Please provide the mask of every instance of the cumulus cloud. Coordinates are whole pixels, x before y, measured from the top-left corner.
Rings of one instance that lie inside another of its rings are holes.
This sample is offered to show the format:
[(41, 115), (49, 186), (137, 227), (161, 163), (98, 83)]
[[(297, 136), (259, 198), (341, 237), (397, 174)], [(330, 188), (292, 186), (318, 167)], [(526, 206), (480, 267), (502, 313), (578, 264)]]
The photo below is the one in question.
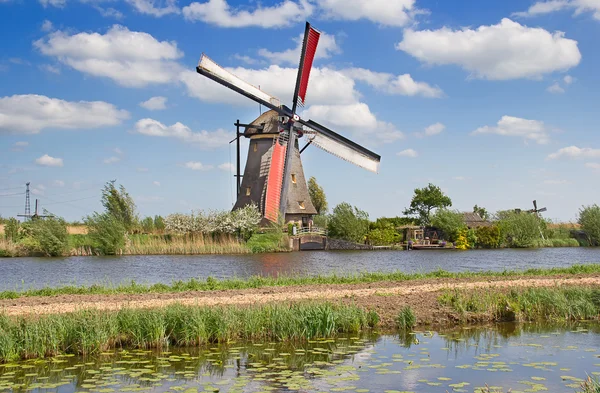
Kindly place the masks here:
[(421, 96), (431, 98), (438, 98), (443, 96), (443, 91), (437, 86), (434, 87), (424, 82), (418, 82), (414, 81), (410, 74), (394, 75), (389, 73), (377, 72), (362, 68), (351, 68), (340, 71), (356, 81), (364, 82), (382, 92), (393, 95), (416, 96)]
[(157, 17), (161, 17), (165, 15), (172, 14), (176, 14), (180, 13), (180, 9), (177, 5), (177, 0), (126, 0), (129, 4), (133, 6), (137, 11), (143, 14), (151, 15)]
[(37, 67), (42, 70), (50, 73), (57, 74), (57, 75), (61, 73), (60, 68), (59, 68), (56, 66), (49, 64), (42, 64)]
[(45, 32), (48, 32), (52, 30), (53, 28), (53, 24), (52, 22), (48, 20), (44, 20), (43, 24), (42, 22), (41, 30)]
[(537, 2), (531, 6), (527, 11), (517, 12), (512, 15), (522, 17), (532, 17), (564, 10), (568, 9), (574, 11), (574, 17), (586, 12), (592, 12), (595, 20), (600, 20), (600, 2), (596, 0), (551, 0), (549, 1), (543, 1)]
[(563, 79), (564, 83), (567, 85), (568, 85), (572, 84), (575, 80), (572, 76), (568, 75), (565, 75)]
[(158, 181), (153, 181), (152, 185), (153, 184), (155, 186), (159, 186), (162, 184)]
[(195, 144), (202, 148), (208, 149), (217, 147), (226, 146), (230, 140), (234, 137), (234, 133), (226, 130), (220, 129), (211, 132), (204, 130), (197, 132), (193, 132), (190, 128), (179, 122), (172, 125), (168, 126), (154, 119), (145, 118), (138, 121), (134, 127), (134, 132), (145, 135), (159, 137), (168, 137), (178, 139), (184, 142)]
[(186, 19), (192, 21), (200, 21), (222, 27), (237, 28), (248, 27), (253, 26), (265, 28), (274, 28), (288, 26), (292, 23), (304, 21), (313, 11), (313, 6), (307, 0), (300, 0), (297, 2), (287, 0), (269, 7), (258, 6), (251, 10), (247, 10), (233, 7), (228, 4), (226, 0), (209, 0), (205, 2), (194, 2), (183, 8), (183, 14)]
[(49, 6), (60, 8), (64, 7), (66, 4), (66, 0), (39, 0), (40, 4), (45, 8), (47, 8)]
[(88, 102), (88, 101), (71, 102), (39, 95), (14, 95), (0, 98), (0, 132), (25, 133), (38, 133), (44, 129), (69, 129), (96, 128), (117, 125), (129, 117), (129, 112), (117, 109), (114, 105), (101, 101)]
[(571, 159), (590, 158), (600, 158), (600, 149), (588, 148), (582, 148), (575, 146), (570, 146), (562, 148), (548, 156), (548, 159), (571, 158)]
[(47, 154), (35, 159), (35, 163), (41, 166), (58, 167), (62, 167), (63, 165), (63, 160), (62, 158), (58, 158), (52, 157)]
[(192, 161), (185, 163), (185, 167), (192, 170), (200, 171), (204, 171), (209, 170), (213, 168), (212, 165), (205, 165), (200, 162), (197, 162)]
[(218, 166), (219, 169), (225, 171), (231, 172), (235, 172), (236, 169), (232, 163), (223, 163)]
[(406, 149), (397, 153), (397, 156), (403, 157), (414, 158), (418, 157), (418, 152), (412, 149)]
[(34, 42), (34, 46), (44, 55), (55, 57), (61, 62), (79, 71), (90, 75), (110, 78), (122, 86), (131, 87), (141, 87), (151, 84), (167, 83), (175, 80), (181, 67), (175, 60), (180, 58), (184, 55), (177, 47), (176, 42), (158, 41), (149, 33), (131, 31), (125, 27), (118, 25), (114, 25), (105, 34), (93, 33), (85, 33), (71, 34), (60, 31), (56, 31), (41, 39)]
[(426, 127), (422, 132), (418, 132), (414, 133), (415, 136), (419, 138), (427, 137), (437, 135), (441, 133), (446, 129), (445, 125), (439, 122), (437, 122)]
[(523, 78), (538, 78), (545, 74), (569, 69), (579, 64), (581, 57), (577, 41), (565, 38), (564, 32), (551, 33), (541, 28), (532, 28), (522, 25), (505, 17), (499, 24), (488, 26), (481, 26), (476, 29), (465, 28), (460, 30), (455, 30), (445, 27), (435, 30), (427, 30), (417, 31), (410, 29), (405, 30), (403, 40), (396, 45), (396, 49), (404, 51), (428, 65), (457, 65), (471, 73), (471, 77), (494, 80), (503, 80)]
[(166, 97), (158, 96), (150, 98), (146, 101), (140, 103), (139, 105), (144, 108), (150, 110), (162, 110), (166, 109), (166, 105), (167, 99)]
[[(293, 40), (296, 42), (296, 47), (280, 52), (273, 52), (263, 48), (258, 51), (259, 56), (263, 57), (275, 64), (284, 64), (282, 63), (291, 64), (297, 66), (299, 62), (303, 41), (304, 33), (302, 33)], [(333, 55), (342, 52), (337, 43), (335, 36), (332, 36), (325, 33), (321, 33), (315, 55), (315, 59), (329, 58)]]
[(565, 89), (561, 87), (559, 83), (557, 82), (553, 84), (546, 89), (549, 92), (555, 94), (561, 94), (565, 92)]
[(471, 135), (488, 134), (494, 134), (503, 136), (518, 137), (535, 142), (539, 144), (545, 144), (549, 142), (550, 138), (547, 129), (542, 121), (531, 120), (509, 116), (502, 116), (496, 126), (484, 126), (477, 129), (471, 133)]
[(318, 5), (327, 17), (334, 19), (355, 21), (360, 19), (364, 19), (382, 25), (400, 27), (405, 26), (412, 23), (414, 16), (425, 11), (420, 10), (415, 7), (416, 0), (318, 0)]

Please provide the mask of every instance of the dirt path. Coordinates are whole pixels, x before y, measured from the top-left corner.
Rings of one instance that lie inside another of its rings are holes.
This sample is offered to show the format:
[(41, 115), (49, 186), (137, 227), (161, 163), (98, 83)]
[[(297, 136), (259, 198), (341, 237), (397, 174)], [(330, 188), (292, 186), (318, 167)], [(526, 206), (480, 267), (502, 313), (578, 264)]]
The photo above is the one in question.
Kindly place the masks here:
[(317, 285), (282, 287), (268, 287), (256, 289), (152, 294), (82, 295), (67, 295), (51, 297), (30, 297), (8, 300), (0, 300), (0, 312), (14, 316), (65, 313), (83, 309), (94, 308), (102, 310), (117, 310), (121, 308), (148, 308), (159, 307), (175, 303), (206, 306), (225, 305), (247, 305), (288, 301), (320, 300), (341, 301), (345, 303), (353, 303), (371, 309), (375, 309), (382, 316), (384, 324), (391, 322), (399, 310), (406, 305), (411, 306), (417, 315), (420, 323), (431, 324), (444, 324), (452, 321), (457, 317), (451, 311), (439, 305), (436, 299), (440, 291), (447, 289), (457, 289), (474, 290), (488, 288), (546, 287), (571, 285), (600, 286), (600, 275), (570, 275), (527, 278), (523, 277), (506, 278), (438, 279), (398, 282), (381, 282), (365, 284)]

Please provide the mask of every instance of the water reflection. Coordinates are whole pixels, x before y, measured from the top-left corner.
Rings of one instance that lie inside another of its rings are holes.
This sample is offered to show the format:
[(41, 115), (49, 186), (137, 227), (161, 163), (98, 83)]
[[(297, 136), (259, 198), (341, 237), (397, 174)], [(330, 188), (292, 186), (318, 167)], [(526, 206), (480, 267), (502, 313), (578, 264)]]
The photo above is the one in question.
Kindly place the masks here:
[(600, 375), (600, 325), (595, 322), (564, 326), (502, 324), (494, 326), (437, 332), (404, 333), (393, 336), (342, 337), (334, 340), (318, 340), (300, 343), (230, 343), (209, 348), (187, 348), (164, 352), (137, 350), (118, 350), (86, 358), (66, 356), (0, 365), (0, 391), (69, 392), (94, 392), (103, 393), (140, 391), (198, 393), (204, 391), (235, 392), (332, 392), (341, 391), (368, 392), (398, 391), (429, 392), (474, 392), (486, 384), (493, 387), (492, 391), (532, 391), (573, 392), (586, 375)]

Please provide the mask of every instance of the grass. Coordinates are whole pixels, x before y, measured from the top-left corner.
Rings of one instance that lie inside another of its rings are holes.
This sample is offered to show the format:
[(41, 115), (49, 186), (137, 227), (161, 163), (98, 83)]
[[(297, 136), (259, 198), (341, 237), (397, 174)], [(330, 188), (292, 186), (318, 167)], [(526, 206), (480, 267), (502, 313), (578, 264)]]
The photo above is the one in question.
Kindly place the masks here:
[(368, 326), (368, 312), (355, 306), (337, 305), (330, 303), (305, 303), (301, 304), (284, 304), (249, 307), (202, 307), (173, 305), (158, 309), (124, 309), (114, 312), (87, 310), (66, 314), (32, 317), (11, 318), (0, 314), (0, 362), (65, 354), (76, 354), (85, 355), (97, 353), (116, 347), (155, 348), (165, 348), (171, 346), (200, 346), (221, 342), (229, 342), (237, 340), (271, 340), (282, 341), (332, 337), (339, 333), (356, 333)]
[(235, 236), (224, 234), (221, 235), (211, 236), (196, 235), (192, 237), (190, 236), (177, 236), (165, 235), (161, 236), (153, 235), (135, 235), (130, 237), (130, 240), (123, 250), (122, 255), (186, 255), (209, 254), (241, 254), (250, 253), (251, 249), (243, 242), (238, 240)]
[(295, 275), (282, 275), (274, 277), (266, 276), (252, 276), (244, 279), (238, 278), (219, 280), (209, 277), (205, 280), (192, 279), (185, 281), (176, 281), (171, 284), (164, 284), (160, 283), (149, 285), (141, 284), (134, 281), (124, 284), (114, 284), (83, 286), (67, 286), (51, 288), (13, 290), (0, 292), (0, 299), (13, 299), (21, 297), (97, 294), (133, 294), (220, 290), (259, 288), (273, 286), (283, 286), (348, 284), (371, 283), (385, 281), (394, 281), (398, 282), (424, 279), (449, 278), (508, 277), (525, 277), (584, 274), (595, 274), (600, 273), (600, 264), (578, 264), (563, 268), (516, 270), (473, 272), (451, 272), (440, 270), (424, 273), (407, 273), (399, 271), (385, 273), (381, 272), (367, 272), (355, 274), (343, 275), (334, 274), (309, 276)]
[(396, 323), (399, 329), (404, 331), (407, 330), (411, 330), (415, 326), (416, 322), (416, 318), (415, 314), (411, 308), (406, 305), (399, 313), (396, 319)]
[(600, 393), (600, 381), (596, 378), (592, 378), (588, 376), (588, 378), (581, 384), (581, 388), (580, 393)]
[(25, 256), (27, 253), (25, 249), (18, 244), (6, 239), (2, 236), (0, 236), (0, 257), (12, 257)]
[(597, 319), (600, 313), (600, 289), (585, 287), (556, 287), (552, 288), (541, 288), (513, 289), (507, 292), (495, 291), (477, 291), (451, 290), (444, 292), (438, 299), (440, 304), (452, 307), (456, 311), (464, 315), (471, 313), (488, 315), (493, 321), (553, 321), (560, 322)]

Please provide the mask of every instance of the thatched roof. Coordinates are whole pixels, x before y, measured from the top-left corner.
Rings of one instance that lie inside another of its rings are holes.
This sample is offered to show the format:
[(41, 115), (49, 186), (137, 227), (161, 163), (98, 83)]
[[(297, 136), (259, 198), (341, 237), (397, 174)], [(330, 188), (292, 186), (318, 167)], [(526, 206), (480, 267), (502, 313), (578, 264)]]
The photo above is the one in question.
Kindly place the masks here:
[(478, 213), (470, 212), (464, 212), (463, 215), (463, 219), (468, 228), (472, 228), (483, 227), (491, 226), (490, 222), (482, 218)]
[(256, 119), (249, 124), (260, 126), (261, 125), (263, 126), (263, 130), (260, 131), (252, 128), (247, 129), (246, 136), (247, 136), (259, 133), (272, 134), (277, 134), (279, 131), (279, 125), (278, 121), (279, 115), (275, 110), (270, 110), (263, 113)]

